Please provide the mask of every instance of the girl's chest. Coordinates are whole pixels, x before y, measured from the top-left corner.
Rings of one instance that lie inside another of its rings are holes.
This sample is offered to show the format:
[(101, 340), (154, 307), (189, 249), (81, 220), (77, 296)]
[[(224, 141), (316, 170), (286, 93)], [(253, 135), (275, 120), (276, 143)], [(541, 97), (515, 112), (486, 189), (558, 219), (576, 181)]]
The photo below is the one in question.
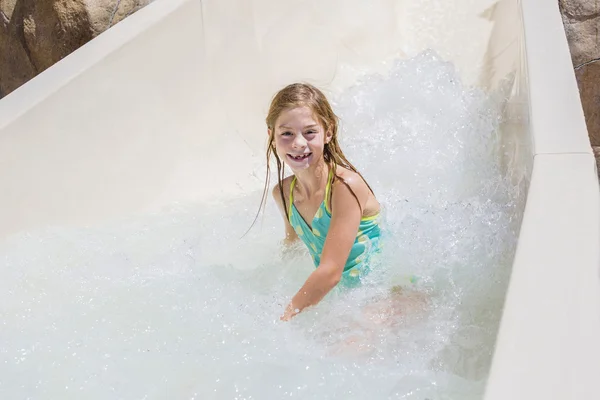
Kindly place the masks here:
[(317, 221), (321, 217), (323, 213), (323, 202), (322, 198), (319, 202), (318, 198), (316, 199), (300, 199), (294, 200), (294, 206), (299, 214), (307, 225), (312, 228), (313, 223)]

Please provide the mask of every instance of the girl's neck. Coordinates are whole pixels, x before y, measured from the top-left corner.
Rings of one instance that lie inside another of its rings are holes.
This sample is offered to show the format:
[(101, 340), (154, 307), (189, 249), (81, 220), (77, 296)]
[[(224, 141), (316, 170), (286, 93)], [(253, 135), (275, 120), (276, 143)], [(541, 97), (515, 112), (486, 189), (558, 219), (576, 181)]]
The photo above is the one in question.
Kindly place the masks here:
[(298, 186), (301, 190), (303, 196), (309, 198), (325, 188), (327, 183), (329, 171), (329, 166), (323, 161), (307, 169), (295, 172), (294, 173), (296, 177)]

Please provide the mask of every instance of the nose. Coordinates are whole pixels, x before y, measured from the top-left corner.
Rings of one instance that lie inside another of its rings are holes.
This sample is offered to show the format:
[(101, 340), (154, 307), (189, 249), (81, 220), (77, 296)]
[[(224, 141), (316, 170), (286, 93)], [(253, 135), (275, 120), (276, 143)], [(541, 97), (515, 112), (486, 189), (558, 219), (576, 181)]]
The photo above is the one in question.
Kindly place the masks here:
[(293, 147), (296, 148), (302, 149), (302, 148), (306, 147), (307, 142), (303, 135), (299, 134), (301, 135), (296, 135), (296, 136), (293, 142)]

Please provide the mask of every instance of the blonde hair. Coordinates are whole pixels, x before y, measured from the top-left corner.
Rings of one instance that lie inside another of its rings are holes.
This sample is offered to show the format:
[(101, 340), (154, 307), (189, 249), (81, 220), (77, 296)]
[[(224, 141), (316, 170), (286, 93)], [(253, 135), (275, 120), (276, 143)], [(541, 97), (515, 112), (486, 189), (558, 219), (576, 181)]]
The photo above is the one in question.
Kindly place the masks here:
[[(279, 91), (272, 100), (266, 120), (266, 124), (270, 131), (268, 146), (266, 154), (267, 162), (267, 171), (264, 190), (259, 210), (253, 224), (264, 205), (267, 197), (271, 171), (270, 166), (270, 159), (273, 154), (275, 158), (278, 171), (278, 186), (287, 219), (289, 220), (288, 209), (284, 195), (282, 182), (285, 177), (284, 173), (285, 165), (276, 153), (274, 143), (275, 123), (283, 111), (299, 107), (308, 107), (313, 113), (326, 132), (331, 134), (330, 141), (324, 145), (324, 161), (333, 172), (333, 181), (340, 179), (350, 190), (360, 207), (360, 203), (356, 195), (346, 182), (336, 176), (337, 167), (341, 166), (355, 172), (366, 182), (362, 176), (345, 156), (339, 145), (338, 138), (339, 121), (325, 95), (315, 86), (305, 83), (293, 83)], [(367, 183), (368, 188), (373, 192), (371, 188)]]

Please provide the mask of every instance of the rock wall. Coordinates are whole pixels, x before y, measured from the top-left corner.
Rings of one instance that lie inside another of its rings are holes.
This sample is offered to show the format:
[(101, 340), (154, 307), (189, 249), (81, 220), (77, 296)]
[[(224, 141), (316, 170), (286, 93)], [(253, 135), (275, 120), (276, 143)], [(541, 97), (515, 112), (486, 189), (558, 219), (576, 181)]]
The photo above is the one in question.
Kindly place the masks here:
[(118, 22), (152, 1), (153, 0), (0, 0), (0, 98), (6, 95)]
[(600, 0), (559, 0), (563, 21), (571, 52), (572, 60), (578, 84), (590, 140), (600, 166)]

